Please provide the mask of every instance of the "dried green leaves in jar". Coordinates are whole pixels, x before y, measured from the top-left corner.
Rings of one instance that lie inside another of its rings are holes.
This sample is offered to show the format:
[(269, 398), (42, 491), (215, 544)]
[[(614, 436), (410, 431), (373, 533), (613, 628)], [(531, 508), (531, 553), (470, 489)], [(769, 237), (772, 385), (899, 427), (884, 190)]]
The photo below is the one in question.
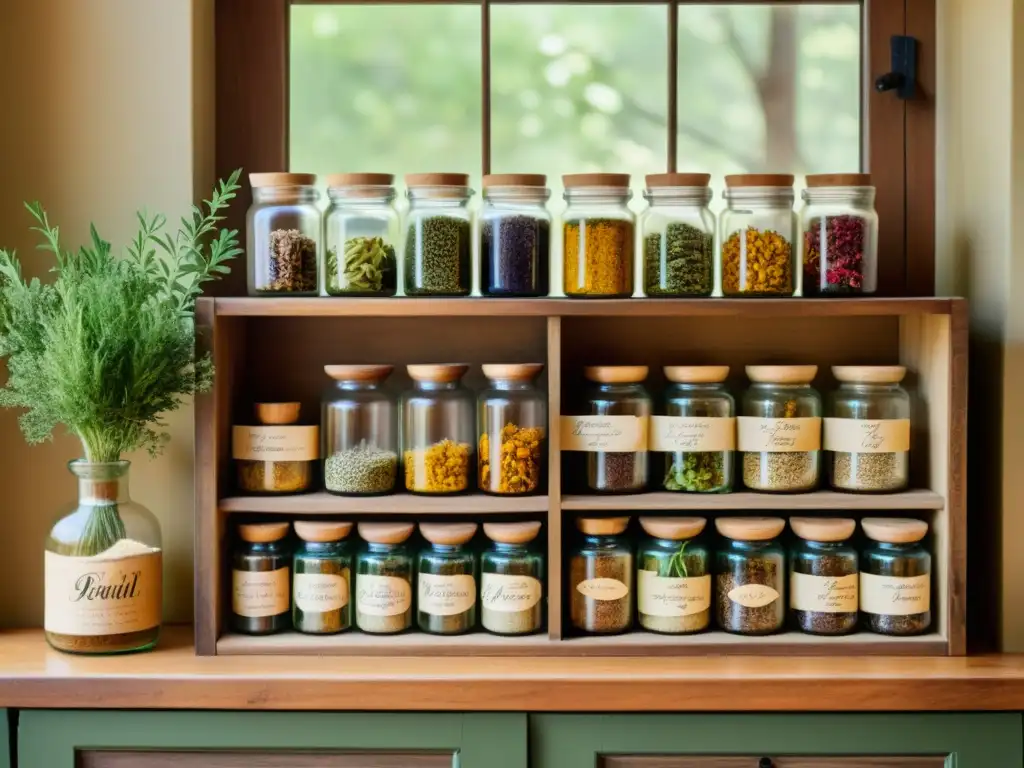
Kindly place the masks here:
[(301, 493), (312, 489), (314, 465), (319, 456), (319, 427), (299, 425), (300, 402), (281, 403), (258, 403), (255, 407), (258, 424), (252, 426), (234, 425), (232, 439), (232, 454), (236, 464), (238, 488), (245, 492), (263, 494), (286, 494)]
[(456, 635), (472, 631), (476, 626), (477, 604), (476, 557), (468, 545), (477, 531), (477, 523), (458, 524), (423, 523), (419, 526), (421, 535), (431, 545), (420, 553), (417, 565), (418, 576), (417, 621), (420, 629), (431, 634)]
[(576, 630), (591, 634), (613, 634), (625, 632), (631, 628), (633, 619), (633, 583), (635, 568), (632, 548), (625, 534), (629, 517), (608, 518), (577, 518), (576, 523), (581, 539), (570, 555), (568, 586), (571, 624)]
[(413, 586), (413, 559), (408, 552), (405, 544), (414, 529), (413, 523), (359, 523), (358, 531), (365, 544), (357, 559), (355, 595), (357, 628), (371, 634), (396, 634), (412, 627)]
[(264, 523), (260, 524), (243, 524), (238, 527), (238, 540), (232, 553), (231, 564), (232, 590), (230, 624), (234, 631), (249, 635), (265, 635), (283, 631), (289, 627), (290, 587), (290, 560), (286, 539), (289, 529), (289, 523)]
[(410, 206), (407, 218), (405, 239), (404, 288), (408, 295), (464, 296), (470, 293), (471, 224), (467, 204), (473, 193), (468, 184), (468, 175), (455, 173), (433, 174), (411, 174), (406, 176)]
[(650, 631), (668, 634), (686, 634), (702, 631), (710, 625), (712, 584), (706, 547), (696, 539), (704, 529), (707, 520), (699, 517), (641, 517), (638, 522), (649, 537), (639, 547), (637, 556), (638, 568), (637, 578), (638, 620), (641, 627)]
[(327, 295), (350, 296), (393, 296), (397, 286), (397, 267), (394, 243), (398, 225), (396, 213), (393, 204), (395, 193), (392, 174), (368, 173), (329, 174), (327, 181), (330, 204), (325, 213), (326, 251), (324, 277), (324, 291)]
[(648, 174), (645, 194), (649, 206), (641, 216), (641, 232), (643, 243), (643, 263), (644, 293), (650, 297), (711, 296), (714, 288), (714, 243), (715, 219), (708, 207), (711, 195), (709, 174), (689, 173)]
[(300, 542), (293, 555), (292, 601), (293, 607), (293, 626), (297, 631), (308, 634), (334, 634), (351, 628), (351, 571), (352, 559), (346, 541), (353, 524), (346, 522), (328, 522), (296, 521), (293, 528)]
[(798, 538), (790, 558), (790, 606), (795, 624), (805, 633), (817, 635), (843, 635), (855, 631), (858, 619), (858, 556), (855, 548), (848, 543), (856, 528), (855, 520), (843, 518), (815, 518), (795, 517), (790, 519), (790, 526)]
[(499, 635), (524, 635), (539, 632), (544, 624), (544, 557), (533, 544), (541, 528), (540, 522), (515, 522), (511, 523), (485, 523), (482, 529), (492, 544), (481, 556), (481, 580), (480, 589), (481, 619), (484, 630)]
[(930, 602), (931, 580), (931, 556), (922, 542), (928, 531), (928, 524), (919, 520), (895, 518), (866, 518), (862, 520), (862, 529), (871, 542), (862, 553), (860, 560), (860, 602), (864, 626), (870, 631), (885, 635), (902, 636), (922, 634), (930, 629), (932, 622)]
[(775, 633), (783, 629), (785, 618), (785, 553), (777, 538), (785, 527), (784, 519), (769, 517), (733, 517), (715, 519), (716, 529), (723, 539), (715, 558), (715, 587), (716, 617), (719, 627), (728, 632), (745, 635), (763, 635)]

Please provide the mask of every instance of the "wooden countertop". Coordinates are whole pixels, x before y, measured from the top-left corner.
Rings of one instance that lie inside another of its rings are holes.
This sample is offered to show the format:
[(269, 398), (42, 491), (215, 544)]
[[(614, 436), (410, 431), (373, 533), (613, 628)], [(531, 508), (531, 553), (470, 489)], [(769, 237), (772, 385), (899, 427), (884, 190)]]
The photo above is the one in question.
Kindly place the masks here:
[(1024, 710), (1024, 656), (998, 655), (963, 658), (818, 658), (752, 657), (662, 658), (500, 658), (228, 657), (195, 657), (190, 627), (169, 628), (154, 652), (116, 657), (75, 657), (50, 650), (38, 630), (0, 632), (0, 707), (59, 708), (388, 711), (409, 710), (508, 711), (909, 711)]

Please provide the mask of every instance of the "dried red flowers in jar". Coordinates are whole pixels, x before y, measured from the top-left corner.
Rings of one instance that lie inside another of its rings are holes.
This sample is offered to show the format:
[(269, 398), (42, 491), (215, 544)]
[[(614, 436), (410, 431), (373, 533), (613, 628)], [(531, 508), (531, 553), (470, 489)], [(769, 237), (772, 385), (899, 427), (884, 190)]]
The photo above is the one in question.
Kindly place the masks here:
[(872, 294), (876, 289), (878, 218), (874, 208), (875, 189), (868, 174), (824, 174), (807, 176), (807, 186), (802, 195), (805, 205), (801, 213), (801, 228), (803, 235), (803, 295), (829, 295)]

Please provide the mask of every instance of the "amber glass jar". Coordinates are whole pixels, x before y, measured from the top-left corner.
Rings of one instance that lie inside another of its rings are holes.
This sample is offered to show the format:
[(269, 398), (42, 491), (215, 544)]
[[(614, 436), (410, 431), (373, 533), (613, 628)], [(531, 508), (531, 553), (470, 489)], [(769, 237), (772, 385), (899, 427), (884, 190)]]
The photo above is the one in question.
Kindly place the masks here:
[(242, 524), (238, 528), (238, 539), (232, 555), (232, 597), (230, 623), (234, 631), (250, 635), (274, 634), (290, 627), (290, 555), (286, 540), (290, 524), (283, 523)]
[(564, 175), (563, 181), (567, 206), (563, 216), (563, 277), (565, 294), (570, 297), (623, 298), (632, 296), (634, 289), (634, 246), (635, 216), (627, 205), (631, 196), (628, 174), (595, 173)]
[(255, 408), (258, 424), (253, 426), (236, 425), (233, 430), (233, 456), (236, 463), (238, 488), (245, 493), (281, 495), (310, 491), (314, 481), (314, 471), (319, 455), (319, 431), (317, 426), (299, 425), (300, 402), (282, 403), (258, 403)]
[(633, 581), (635, 572), (633, 548), (625, 533), (629, 522), (629, 517), (608, 518), (577, 518), (576, 525), (580, 535), (570, 553), (568, 586), (571, 624), (575, 629), (590, 634), (615, 634), (624, 632), (632, 628), (634, 597)]

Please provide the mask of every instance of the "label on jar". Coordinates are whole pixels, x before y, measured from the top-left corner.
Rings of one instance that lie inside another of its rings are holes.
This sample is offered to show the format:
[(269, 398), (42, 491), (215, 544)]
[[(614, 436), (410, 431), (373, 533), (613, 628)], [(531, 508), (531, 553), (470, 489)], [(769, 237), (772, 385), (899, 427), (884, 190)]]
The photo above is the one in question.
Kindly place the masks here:
[(298, 573), (294, 575), (293, 592), (295, 606), (306, 613), (324, 613), (343, 609), (349, 602), (349, 582), (345, 576), (338, 574), (320, 574)]
[(602, 452), (627, 452), (646, 451), (648, 443), (648, 418), (625, 415), (612, 415), (608, 416), (561, 416), (561, 449), (567, 451)]
[(609, 578), (595, 578), (582, 581), (577, 586), (577, 591), (588, 598), (603, 601), (613, 601), (625, 598), (628, 594), (628, 587), (621, 581)]
[(472, 575), (439, 575), (420, 572), (418, 576), (418, 610), (432, 615), (449, 616), (461, 614), (471, 609), (476, 601), (476, 581)]
[(827, 613), (856, 613), (858, 609), (858, 573), (837, 577), (826, 577), (792, 572), (790, 582), (790, 598), (791, 606), (794, 610)]
[(481, 602), (483, 608), (501, 612), (518, 612), (532, 609), (540, 602), (542, 594), (542, 585), (538, 579), (529, 576), (483, 573), (481, 579)]
[(652, 416), (651, 420), (649, 450), (661, 452), (710, 452), (733, 451), (736, 446), (736, 426), (734, 417), (694, 417)]
[(910, 448), (910, 419), (864, 420), (837, 418), (825, 418), (823, 444), (824, 450), (855, 453), (890, 453), (907, 452)]
[(356, 603), (358, 612), (372, 616), (392, 616), (401, 615), (410, 610), (412, 603), (412, 590), (409, 581), (396, 577), (356, 574)]
[(873, 614), (902, 616), (923, 613), (930, 610), (930, 574), (912, 577), (897, 577), (881, 576), (860, 572), (860, 607), (862, 611)]
[(661, 577), (650, 571), (640, 570), (638, 576), (638, 611), (645, 615), (665, 617), (683, 617), (697, 614), (709, 609), (711, 604), (711, 575), (692, 577)]
[(784, 418), (768, 419), (742, 416), (737, 418), (738, 424), (738, 450), (748, 452), (806, 452), (819, 450), (821, 445), (821, 417)]
[(312, 461), (319, 458), (319, 428), (315, 426), (234, 426), (232, 439), (233, 459), (263, 461)]
[(236, 615), (253, 618), (276, 616), (288, 612), (290, 605), (289, 581), (290, 569), (285, 567), (272, 571), (247, 571), (233, 570), (232, 575), (233, 588), (232, 609)]
[(728, 597), (731, 601), (747, 608), (758, 608), (768, 606), (780, 597), (779, 592), (770, 586), (758, 584), (746, 584), (734, 588), (728, 592)]

